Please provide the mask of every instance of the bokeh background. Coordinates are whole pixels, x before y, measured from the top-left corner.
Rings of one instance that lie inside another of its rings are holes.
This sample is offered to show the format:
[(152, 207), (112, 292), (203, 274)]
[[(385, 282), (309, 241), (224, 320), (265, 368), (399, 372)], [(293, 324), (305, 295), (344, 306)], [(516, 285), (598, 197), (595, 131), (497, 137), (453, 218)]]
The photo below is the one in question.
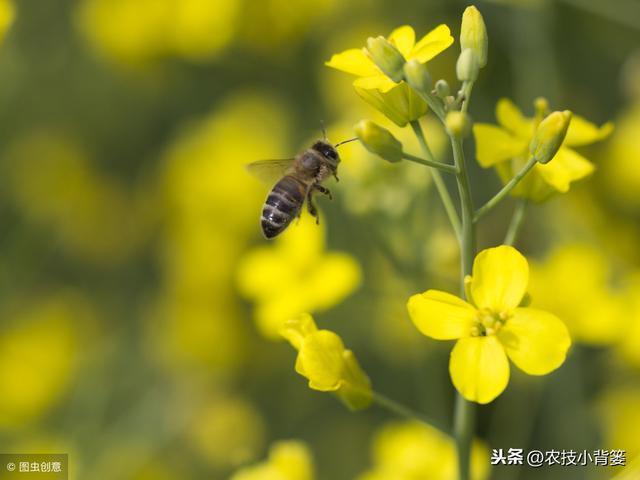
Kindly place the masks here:
[[(265, 460), (272, 442), (296, 438), (308, 448), (292, 456), (312, 457), (315, 479), (354, 479), (380, 462), (451, 462), (450, 457), (404, 428), (403, 420), (377, 407), (352, 414), (331, 395), (310, 390), (294, 369), (295, 351), (276, 338), (272, 316), (297, 307), (312, 310), (319, 325), (339, 333), (370, 376), (376, 390), (441, 420), (450, 423), (454, 393), (446, 370), (450, 345), (422, 337), (411, 325), (404, 305), (410, 294), (430, 288), (457, 289), (457, 247), (427, 173), (420, 166), (383, 164), (355, 142), (341, 147), (340, 183), (328, 182), (335, 200), (320, 199), (321, 227), (295, 226), (289, 240), (268, 244), (260, 235), (258, 217), (268, 188), (247, 175), (243, 165), (257, 159), (290, 157), (319, 137), (322, 120), (332, 141), (350, 139), (354, 122), (367, 117), (393, 128), (353, 92), (349, 77), (322, 65), (332, 55), (406, 23), (420, 35), (445, 22), (457, 39), (464, 2), (399, 0), (64, 0), (50, 1), (2, 0), (0, 14), (7, 29), (0, 55), (0, 452), (69, 452), (72, 479), (226, 479), (244, 465)], [(488, 448), (625, 449), (628, 461), (640, 453), (640, 63), (640, 4), (634, 0), (478, 1), (489, 32), (489, 61), (475, 86), (471, 112), (475, 120), (495, 123), (494, 106), (499, 97), (510, 97), (530, 116), (536, 96), (547, 97), (553, 109), (568, 108), (600, 125), (611, 120), (617, 127), (609, 139), (581, 152), (597, 165), (596, 173), (563, 196), (531, 209), (517, 246), (533, 263), (533, 304), (555, 311), (569, 326), (575, 341), (566, 364), (546, 378), (514, 374), (504, 395), (479, 409), (478, 434)], [(549, 467), (533, 470), (511, 466), (492, 469), (491, 479), (609, 479), (621, 469)], [(509, 200), (486, 219), (479, 233), (482, 248), (500, 243), (514, 204)], [(471, 166), (476, 203), (488, 199), (500, 185), (496, 174)], [(431, 76), (455, 82), (456, 43), (430, 64)], [(436, 154), (448, 159), (442, 133), (434, 122), (423, 122)], [(344, 264), (314, 277), (329, 257)], [(392, 130), (413, 149), (409, 133)], [(426, 465), (418, 478), (435, 478)], [(265, 268), (255, 266), (255, 256), (263, 255)]]

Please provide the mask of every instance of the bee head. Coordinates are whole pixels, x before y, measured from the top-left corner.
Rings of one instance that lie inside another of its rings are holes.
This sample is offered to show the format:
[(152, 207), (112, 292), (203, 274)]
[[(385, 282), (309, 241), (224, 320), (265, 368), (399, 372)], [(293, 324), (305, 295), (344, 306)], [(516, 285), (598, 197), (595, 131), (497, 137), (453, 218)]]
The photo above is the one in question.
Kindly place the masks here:
[(323, 140), (319, 140), (313, 144), (311, 148), (319, 153), (328, 161), (336, 168), (339, 162), (340, 162), (340, 158), (335, 147), (331, 144)]

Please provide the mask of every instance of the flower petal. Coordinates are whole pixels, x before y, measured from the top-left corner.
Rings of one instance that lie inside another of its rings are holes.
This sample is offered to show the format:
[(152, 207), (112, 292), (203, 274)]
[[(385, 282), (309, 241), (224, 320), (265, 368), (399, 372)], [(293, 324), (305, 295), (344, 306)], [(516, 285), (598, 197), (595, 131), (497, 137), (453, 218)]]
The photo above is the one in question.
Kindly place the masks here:
[(350, 49), (343, 52), (333, 55), (329, 61), (325, 62), (325, 65), (354, 75), (366, 77), (380, 74), (381, 72), (364, 52), (362, 49)]
[(411, 26), (406, 25), (395, 29), (388, 37), (388, 41), (394, 45), (406, 59), (410, 53), (415, 43), (415, 32)]
[(545, 311), (529, 308), (519, 308), (514, 311), (513, 317), (509, 319), (498, 333), (498, 337), (509, 357), (520, 369), (531, 375), (544, 375), (558, 368), (565, 360), (567, 351), (571, 344), (570, 336), (566, 327), (556, 316)]
[(411, 52), (407, 57), (407, 60), (415, 59), (422, 63), (426, 62), (430, 60), (450, 46), (454, 40), (450, 33), (449, 26), (442, 24), (437, 27), (425, 35), (414, 47)]
[(364, 100), (382, 113), (399, 126), (403, 127), (409, 122), (417, 119), (423, 116), (428, 110), (428, 106), (404, 81), (398, 84), (394, 84), (393, 88), (386, 92), (383, 92), (377, 89), (366, 89), (355, 86), (356, 93)]
[(496, 105), (496, 117), (499, 124), (516, 136), (528, 141), (533, 133), (532, 129), (533, 123), (531, 119), (526, 118), (515, 104), (509, 98), (500, 98)]
[(478, 308), (487, 308), (496, 313), (512, 310), (519, 305), (526, 292), (529, 276), (529, 270), (527, 261), (524, 256), (511, 246), (502, 245), (498, 247), (486, 249), (479, 253), (474, 260), (472, 276), (471, 290), (473, 299)]
[(509, 364), (503, 347), (495, 336), (467, 337), (458, 341), (451, 352), (449, 370), (453, 384), (465, 399), (483, 404), (491, 402), (506, 388), (509, 380)]
[(328, 330), (321, 330), (308, 334), (302, 341), (296, 363), (296, 370), (308, 379), (310, 388), (321, 391), (333, 391), (339, 388), (343, 380), (344, 360), (343, 353), (345, 349), (342, 341), (338, 335)]
[(573, 150), (565, 147), (562, 147), (550, 162), (544, 165), (540, 164), (536, 165), (536, 170), (548, 184), (560, 192), (567, 192), (572, 182), (583, 178), (591, 174), (595, 169), (594, 165), (585, 158)]
[(574, 114), (571, 120), (564, 143), (564, 145), (571, 146), (584, 146), (601, 140), (607, 137), (613, 130), (613, 123), (609, 122), (604, 124), (600, 127), (592, 123), (581, 117)]
[(470, 335), (476, 311), (470, 304), (451, 294), (436, 290), (429, 290), (421, 294), (417, 294), (410, 297), (407, 306), (411, 319), (421, 333), (434, 339), (445, 340), (462, 338)]
[(527, 149), (527, 142), (513, 136), (505, 129), (489, 124), (478, 123), (473, 126), (473, 131), (476, 142), (476, 155), (478, 162), (482, 167), (487, 168), (499, 163), (520, 155)]
[(363, 89), (371, 90), (372, 89), (377, 89), (383, 93), (387, 92), (398, 85), (385, 75), (381, 74), (378, 71), (376, 74), (371, 76), (358, 78), (353, 82), (354, 86)]

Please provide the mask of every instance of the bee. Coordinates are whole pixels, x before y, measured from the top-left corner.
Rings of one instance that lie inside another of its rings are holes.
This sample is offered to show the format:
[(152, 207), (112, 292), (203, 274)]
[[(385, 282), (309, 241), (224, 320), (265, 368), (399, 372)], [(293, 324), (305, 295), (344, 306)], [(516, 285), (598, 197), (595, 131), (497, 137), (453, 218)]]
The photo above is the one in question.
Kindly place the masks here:
[(273, 178), (275, 172), (280, 177), (268, 194), (262, 210), (260, 225), (266, 239), (271, 239), (282, 233), (289, 225), (293, 219), (301, 215), (303, 205), (306, 200), (308, 212), (319, 222), (318, 212), (313, 202), (313, 195), (317, 192), (332, 198), (330, 190), (320, 184), (332, 175), (338, 182), (337, 169), (341, 160), (336, 147), (357, 139), (351, 139), (333, 145), (327, 141), (325, 135), (325, 139), (316, 141), (307, 149), (293, 158), (281, 160), (264, 160), (251, 163), (247, 167), (250, 172), (262, 179)]

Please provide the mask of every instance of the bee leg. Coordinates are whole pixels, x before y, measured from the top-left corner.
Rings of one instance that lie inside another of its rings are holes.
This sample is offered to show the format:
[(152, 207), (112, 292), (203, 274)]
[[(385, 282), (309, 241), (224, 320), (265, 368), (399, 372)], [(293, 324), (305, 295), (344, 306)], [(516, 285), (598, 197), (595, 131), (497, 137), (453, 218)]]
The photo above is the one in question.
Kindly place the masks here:
[(309, 213), (315, 218), (317, 226), (319, 223), (319, 216), (316, 208), (312, 200), (312, 194), (313, 190), (311, 188), (307, 194), (307, 208)]
[(316, 184), (315, 186), (314, 184), (314, 188), (321, 193), (329, 197), (330, 200), (332, 200), (332, 195), (329, 189), (320, 185)]
[(333, 175), (337, 183), (338, 181), (339, 183), (339, 177), (338, 179), (337, 173), (334, 173)]

